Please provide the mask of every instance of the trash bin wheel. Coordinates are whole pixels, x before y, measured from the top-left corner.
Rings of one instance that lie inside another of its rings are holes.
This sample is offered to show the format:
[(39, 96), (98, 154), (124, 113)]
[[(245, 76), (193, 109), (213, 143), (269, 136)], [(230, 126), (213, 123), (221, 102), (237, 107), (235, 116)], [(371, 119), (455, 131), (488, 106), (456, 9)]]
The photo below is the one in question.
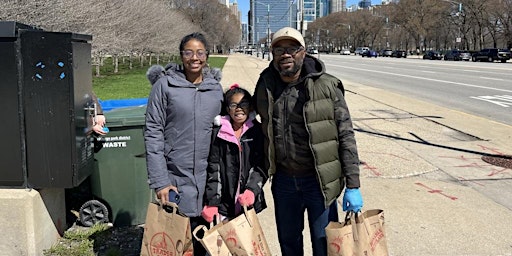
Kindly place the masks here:
[(80, 221), (85, 227), (90, 227), (97, 223), (108, 223), (109, 219), (108, 215), (109, 215), (107, 207), (101, 202), (97, 200), (89, 200), (82, 205), (79, 212)]

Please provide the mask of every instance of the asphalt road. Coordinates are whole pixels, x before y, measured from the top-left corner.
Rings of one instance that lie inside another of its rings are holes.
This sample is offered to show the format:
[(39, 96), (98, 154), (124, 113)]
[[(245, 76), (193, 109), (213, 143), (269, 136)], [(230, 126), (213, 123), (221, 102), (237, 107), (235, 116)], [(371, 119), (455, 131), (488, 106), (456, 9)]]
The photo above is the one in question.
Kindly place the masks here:
[(415, 56), (406, 59), (385, 57), (369, 58), (352, 55), (348, 56), (335, 54), (321, 54), (320, 58), (325, 64), (328, 72), (338, 77), (344, 81), (349, 81), (387, 90), (442, 106), (483, 117), (501, 123), (512, 125), (512, 61), (505, 63), (495, 63), (463, 61), (425, 60)]

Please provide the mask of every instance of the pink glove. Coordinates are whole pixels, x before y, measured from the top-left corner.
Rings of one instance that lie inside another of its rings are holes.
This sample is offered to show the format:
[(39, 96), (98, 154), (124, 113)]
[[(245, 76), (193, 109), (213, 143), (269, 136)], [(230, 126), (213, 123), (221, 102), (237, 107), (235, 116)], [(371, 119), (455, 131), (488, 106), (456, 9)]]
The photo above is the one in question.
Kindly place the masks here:
[(255, 196), (253, 192), (247, 189), (247, 190), (244, 191), (244, 193), (240, 194), (238, 198), (238, 202), (243, 206), (249, 206), (253, 205), (255, 200)]
[(214, 218), (214, 216), (219, 214), (218, 211), (218, 207), (216, 206), (204, 206), (203, 211), (202, 209), (201, 215), (208, 223), (213, 222)]

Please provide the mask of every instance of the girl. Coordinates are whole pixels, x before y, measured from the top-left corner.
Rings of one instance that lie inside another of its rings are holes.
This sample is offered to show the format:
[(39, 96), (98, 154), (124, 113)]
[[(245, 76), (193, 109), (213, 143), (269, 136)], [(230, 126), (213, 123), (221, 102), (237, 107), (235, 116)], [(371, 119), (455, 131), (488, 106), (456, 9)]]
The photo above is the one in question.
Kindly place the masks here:
[(214, 128), (212, 143), (210, 150), (205, 197), (205, 205), (202, 211), (203, 218), (211, 223), (216, 215), (220, 214), (222, 218), (232, 219), (242, 212), (242, 206), (253, 206), (257, 213), (266, 208), (264, 194), (262, 189), (268, 177), (263, 167), (263, 136), (260, 123), (256, 119), (251, 104), (251, 96), (248, 91), (234, 84), (226, 92), (224, 98), (224, 107), (228, 114), (221, 117), (220, 126)]

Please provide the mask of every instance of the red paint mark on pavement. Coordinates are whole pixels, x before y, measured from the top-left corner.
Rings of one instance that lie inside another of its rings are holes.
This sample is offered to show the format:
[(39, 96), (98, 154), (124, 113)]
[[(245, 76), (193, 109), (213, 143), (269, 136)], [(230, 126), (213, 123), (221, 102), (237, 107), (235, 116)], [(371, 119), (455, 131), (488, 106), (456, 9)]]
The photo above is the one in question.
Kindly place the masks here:
[(452, 200), (457, 200), (458, 198), (453, 196), (447, 195), (442, 192), (442, 190), (433, 189), (419, 182), (414, 183), (417, 185), (425, 188), (429, 190), (427, 191), (430, 193), (437, 193), (446, 197)]
[(497, 149), (488, 147), (486, 146), (481, 145), (477, 144), (477, 146), (478, 146), (483, 150), (487, 150), (495, 153), (496, 154), (502, 155), (505, 153), (503, 153)]
[(469, 167), (484, 168), (489, 166), (493, 166), (489, 164), (482, 164), (474, 162), (473, 163), (462, 165), (458, 165), (453, 167)]
[(389, 153), (378, 152), (366, 151), (360, 151), (362, 152), (374, 154), (379, 155), (379, 154), (382, 155), (388, 155), (393, 157), (403, 159), (401, 160), (411, 161), (411, 160), (395, 154)]
[(500, 170), (493, 169), (491, 170), (491, 174), (490, 172), (487, 176), (494, 176), (494, 175), (502, 173), (506, 171), (511, 170), (507, 168), (504, 168)]
[(459, 177), (459, 181), (464, 181), (474, 183), (481, 186), (485, 186), (485, 185), (475, 181), (466, 179), (466, 178), (459, 176), (458, 179)]
[(466, 161), (473, 159), (480, 159), (479, 157), (469, 158), (468, 158), (463, 155), (459, 155), (461, 156), (438, 156), (441, 158), (450, 158), (457, 159), (461, 160)]
[(364, 166), (363, 169), (371, 171), (373, 174), (377, 176), (381, 176), (382, 175), (381, 173), (377, 171), (377, 168), (369, 165), (368, 163), (361, 161), (361, 164)]

